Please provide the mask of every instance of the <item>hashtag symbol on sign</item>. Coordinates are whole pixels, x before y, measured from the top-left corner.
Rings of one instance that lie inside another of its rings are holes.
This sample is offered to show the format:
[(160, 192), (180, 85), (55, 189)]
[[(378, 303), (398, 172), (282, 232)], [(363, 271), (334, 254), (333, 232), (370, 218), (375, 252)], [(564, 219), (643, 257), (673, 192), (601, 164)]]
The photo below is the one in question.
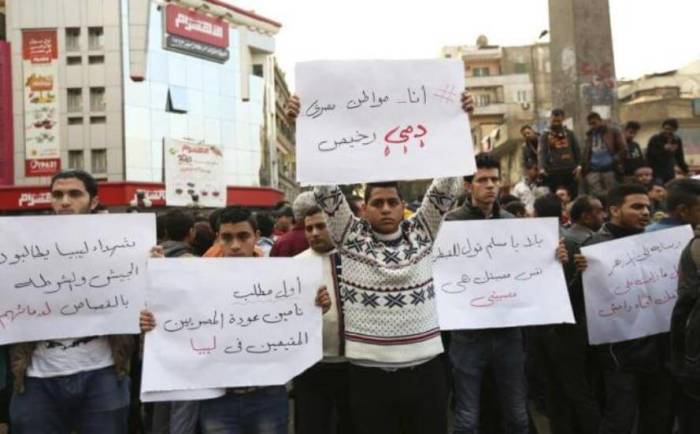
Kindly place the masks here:
[(438, 92), (434, 94), (434, 96), (443, 100), (443, 101), (452, 103), (454, 100), (453, 98), (459, 96), (454, 85), (446, 85), (445, 87), (441, 88)]

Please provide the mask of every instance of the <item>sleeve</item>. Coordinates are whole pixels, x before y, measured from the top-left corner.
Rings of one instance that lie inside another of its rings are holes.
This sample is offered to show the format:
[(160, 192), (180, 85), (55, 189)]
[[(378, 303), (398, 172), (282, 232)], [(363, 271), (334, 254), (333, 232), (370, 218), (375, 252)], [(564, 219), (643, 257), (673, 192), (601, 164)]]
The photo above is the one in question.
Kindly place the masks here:
[(679, 136), (678, 139), (678, 147), (675, 153), (675, 157), (676, 163), (684, 172), (684, 173), (688, 173), (689, 172), (689, 168), (685, 160), (682, 140)]
[(434, 180), (427, 191), (419, 208), (410, 219), (416, 222), (420, 222), (429, 232), (433, 240), (435, 237), (445, 214), (452, 208), (463, 188), (463, 183), (461, 178), (440, 178)]
[(571, 142), (572, 150), (574, 154), (575, 159), (578, 165), (581, 165), (582, 161), (581, 156), (581, 149), (578, 141), (576, 136), (573, 131), (570, 131)]
[(685, 273), (690, 270), (696, 271), (696, 266), (690, 253), (693, 246), (697, 240), (692, 243), (691, 247), (685, 250), (681, 256), (679, 267), (680, 272), (678, 286), (678, 299), (673, 309), (671, 319), (671, 345), (672, 353), (671, 358), (673, 365), (677, 367), (682, 365), (685, 351), (685, 328), (690, 314), (698, 301), (700, 282), (696, 272)]
[(547, 161), (548, 163), (547, 155), (547, 151), (548, 145), (546, 137), (548, 133), (545, 130), (540, 136), (538, 140), (539, 142), (537, 153), (539, 168), (541, 170), (547, 170)]
[(658, 161), (663, 158), (665, 151), (663, 144), (658, 135), (656, 135), (651, 137), (648, 143), (646, 154), (647, 163), (652, 164)]
[(337, 246), (342, 245), (350, 230), (357, 225), (354, 224), (359, 221), (352, 212), (349, 205), (346, 200), (344, 195), (338, 186), (318, 186), (314, 188), (315, 199), (317, 203), (327, 216), (327, 222), (332, 239)]

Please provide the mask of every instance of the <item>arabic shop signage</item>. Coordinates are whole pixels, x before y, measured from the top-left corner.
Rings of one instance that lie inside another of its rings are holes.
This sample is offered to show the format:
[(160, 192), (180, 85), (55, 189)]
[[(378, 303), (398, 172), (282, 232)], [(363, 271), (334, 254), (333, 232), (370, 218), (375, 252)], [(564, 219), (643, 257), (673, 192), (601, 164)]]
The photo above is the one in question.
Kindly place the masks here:
[(226, 61), (229, 57), (229, 28), (226, 22), (170, 3), (165, 9), (165, 30), (167, 34), (165, 40), (165, 48), (170, 49), (221, 63)]

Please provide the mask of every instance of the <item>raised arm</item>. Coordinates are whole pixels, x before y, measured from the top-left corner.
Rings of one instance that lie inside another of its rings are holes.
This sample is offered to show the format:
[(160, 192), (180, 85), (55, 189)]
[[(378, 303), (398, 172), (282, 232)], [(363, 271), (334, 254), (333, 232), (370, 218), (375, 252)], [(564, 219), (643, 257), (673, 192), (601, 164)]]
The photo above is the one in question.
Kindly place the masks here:
[(354, 216), (346, 200), (344, 195), (338, 186), (318, 186), (314, 188), (314, 194), (317, 203), (327, 216), (327, 224), (333, 241), (338, 247), (342, 244), (349, 231), (359, 219)]
[(434, 180), (423, 198), (421, 205), (411, 219), (424, 225), (430, 233), (433, 239), (435, 239), (444, 215), (450, 210), (456, 201), (458, 196), (463, 191), (463, 182), (461, 178), (439, 178)]

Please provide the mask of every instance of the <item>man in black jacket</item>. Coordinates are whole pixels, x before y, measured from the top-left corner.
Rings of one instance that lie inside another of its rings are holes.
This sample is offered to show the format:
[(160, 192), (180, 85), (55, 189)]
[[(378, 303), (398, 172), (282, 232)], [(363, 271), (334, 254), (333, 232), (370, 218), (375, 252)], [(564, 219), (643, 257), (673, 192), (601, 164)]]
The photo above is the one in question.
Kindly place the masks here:
[(624, 182), (626, 183), (633, 182), (635, 171), (646, 164), (644, 154), (638, 142), (634, 140), (641, 127), (639, 123), (635, 121), (628, 121), (624, 128), (624, 138), (627, 145), (627, 157), (624, 163)]
[(679, 127), (678, 121), (672, 117), (664, 121), (662, 125), (662, 132), (651, 137), (648, 143), (646, 154), (647, 161), (652, 168), (655, 176), (665, 183), (675, 178), (674, 166), (678, 166), (686, 175), (690, 169), (685, 161), (682, 139), (676, 134)]
[[(605, 391), (605, 406), (599, 430), (600, 434), (631, 432), (636, 420), (643, 433), (670, 433), (672, 420), (672, 383), (663, 365), (666, 349), (665, 340), (667, 333), (609, 344), (591, 346), (594, 357), (602, 371)], [(636, 184), (623, 184), (611, 189), (607, 199), (611, 220), (582, 245), (586, 246), (643, 233), (650, 220), (650, 200), (644, 187)], [(575, 261), (578, 271), (583, 272), (587, 266), (586, 258), (580, 254), (576, 254)]]
[(538, 160), (541, 173), (547, 176), (547, 181), (551, 191), (555, 191), (560, 186), (565, 186), (573, 199), (578, 195), (578, 179), (581, 173), (581, 150), (574, 133), (563, 125), (565, 113), (562, 109), (554, 109), (551, 114), (550, 123), (550, 129), (541, 134), (538, 149)]

